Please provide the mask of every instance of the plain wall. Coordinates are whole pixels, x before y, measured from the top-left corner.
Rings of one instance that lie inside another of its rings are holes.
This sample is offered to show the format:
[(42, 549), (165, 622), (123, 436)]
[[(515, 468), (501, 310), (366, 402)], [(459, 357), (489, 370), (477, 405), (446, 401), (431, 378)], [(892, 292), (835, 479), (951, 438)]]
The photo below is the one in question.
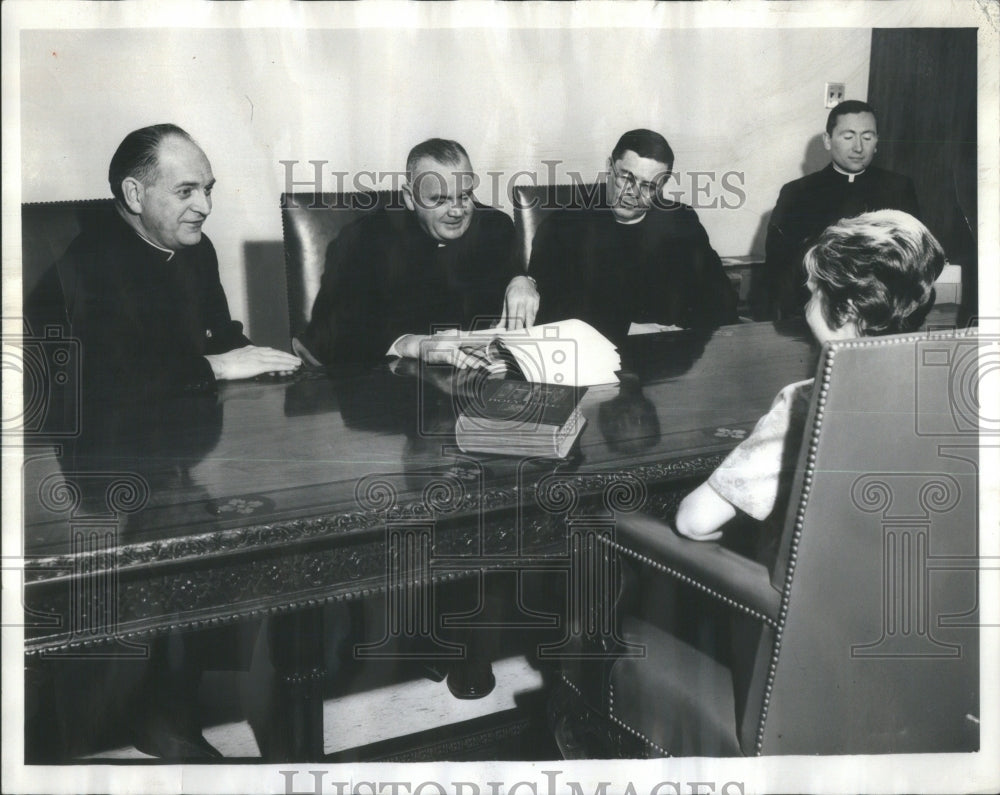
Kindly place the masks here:
[[(247, 320), (254, 341), (282, 345), (278, 308), (256, 306), (264, 295), (282, 301), (283, 268), (278, 198), (285, 187), (287, 168), (279, 160), (300, 161), (291, 174), (299, 182), (313, 179), (311, 160), (325, 160), (323, 189), (337, 190), (333, 170), (370, 185), (374, 178), (359, 172), (401, 170), (409, 147), (434, 135), (462, 140), (485, 183), (478, 196), (509, 211), (506, 189), (517, 171), (535, 171), (539, 183), (550, 180), (545, 160), (558, 160), (557, 179), (574, 170), (592, 179), (602, 170), (619, 133), (638, 126), (662, 131), (675, 150), (678, 179), (667, 188), (696, 206), (715, 248), (723, 257), (763, 253), (763, 228), (781, 185), (828, 162), (818, 138), (828, 113), (823, 104), (825, 81), (844, 82), (848, 98), (866, 98), (871, 40), (871, 29), (468, 29), (105, 29), (21, 32), (22, 202), (107, 196), (106, 167), (117, 144), (127, 132), (147, 124), (172, 120), (188, 130), (206, 150), (218, 180), (213, 214), (205, 228), (219, 252), (222, 278), (234, 316)], [(694, 196), (691, 171), (715, 173), (697, 178), (708, 190)], [(272, 264), (260, 261), (261, 252), (271, 252)], [(722, 201), (737, 208), (706, 207)]]

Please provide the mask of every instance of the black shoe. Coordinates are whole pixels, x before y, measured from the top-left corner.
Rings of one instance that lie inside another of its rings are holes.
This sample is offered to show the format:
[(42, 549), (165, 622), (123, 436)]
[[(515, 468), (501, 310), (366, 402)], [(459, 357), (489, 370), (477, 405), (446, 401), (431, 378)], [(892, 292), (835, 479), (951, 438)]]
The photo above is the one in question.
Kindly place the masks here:
[(451, 663), (447, 679), (447, 687), (454, 697), (461, 699), (476, 699), (484, 697), (494, 690), (496, 682), (490, 661), (466, 660)]
[(196, 728), (182, 728), (160, 716), (150, 716), (143, 723), (135, 728), (132, 739), (134, 746), (140, 751), (149, 755), (168, 760), (209, 760), (220, 759), (223, 755), (204, 738), (200, 730)]
[(447, 662), (443, 661), (430, 661), (421, 663), (419, 667), (422, 676), (434, 682), (441, 682), (447, 677), (449, 668)]

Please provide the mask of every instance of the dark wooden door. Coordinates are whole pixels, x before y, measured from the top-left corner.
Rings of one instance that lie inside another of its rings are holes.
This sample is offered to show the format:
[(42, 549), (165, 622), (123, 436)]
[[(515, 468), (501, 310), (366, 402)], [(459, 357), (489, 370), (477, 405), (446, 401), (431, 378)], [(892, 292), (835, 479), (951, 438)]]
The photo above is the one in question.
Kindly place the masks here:
[(963, 318), (976, 314), (978, 286), (976, 169), (977, 165), (977, 30), (969, 28), (903, 28), (873, 29), (868, 98), (877, 110), (879, 128), (878, 165), (911, 176), (915, 186), (924, 222), (941, 243), (950, 261), (962, 265)]

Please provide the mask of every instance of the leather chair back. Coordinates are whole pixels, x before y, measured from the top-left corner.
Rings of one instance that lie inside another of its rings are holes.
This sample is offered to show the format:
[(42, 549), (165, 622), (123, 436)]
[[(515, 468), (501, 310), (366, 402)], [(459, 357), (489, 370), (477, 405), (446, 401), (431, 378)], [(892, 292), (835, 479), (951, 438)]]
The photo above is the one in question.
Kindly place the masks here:
[(611, 669), (611, 717), (662, 752), (694, 755), (827, 754), (967, 752), (979, 749), (978, 520), (979, 337), (974, 329), (872, 338), (827, 344), (820, 358), (808, 421), (775, 565), (771, 571), (715, 544), (678, 539), (669, 528), (647, 519), (637, 534), (620, 521), (619, 543), (640, 551), (636, 556), (714, 598), (731, 612), (731, 659), (725, 662), (679, 639), (671, 629), (644, 619), (626, 619), (625, 638), (647, 646), (646, 659), (619, 659)]
[(308, 324), (324, 271), (328, 246), (339, 236), (343, 228), (363, 215), (382, 207), (392, 210), (406, 211), (399, 192), (381, 191), (376, 192), (320, 193), (284, 193), (281, 198), (281, 213), (285, 256), (290, 332), (293, 337), (301, 334)]
[(75, 378), (65, 379), (66, 374), (80, 374), (79, 348), (60, 342), (71, 334), (68, 310), (74, 300), (76, 277), (75, 269), (55, 266), (72, 241), (88, 223), (88, 216), (112, 204), (111, 198), (21, 204), (22, 253), (22, 309), (25, 354), (7, 375), (21, 368), (25, 411), (19, 421), (25, 433), (56, 437), (76, 437), (80, 431), (80, 403), (75, 389), (79, 383)]
[(85, 200), (59, 201), (21, 204), (22, 260), (22, 292), (25, 299), (30, 295), (48, 269), (60, 258), (74, 238), (79, 234), (88, 214), (113, 203), (113, 199), (91, 199)]
[(595, 206), (599, 196), (601, 186), (597, 184), (566, 183), (549, 185), (518, 185), (513, 188), (514, 223), (519, 244), (523, 267), (527, 269), (530, 259), (533, 240), (541, 224), (553, 213), (564, 208), (582, 208)]
[(862, 339), (828, 346), (822, 358), (790, 509), (772, 582), (784, 595), (768, 672), (757, 686), (764, 691), (753, 744), (744, 725), (743, 748), (782, 753), (855, 753), (968, 751), (978, 747), (979, 678), (978, 629), (975, 622), (978, 537), (978, 334), (948, 332), (937, 334)]

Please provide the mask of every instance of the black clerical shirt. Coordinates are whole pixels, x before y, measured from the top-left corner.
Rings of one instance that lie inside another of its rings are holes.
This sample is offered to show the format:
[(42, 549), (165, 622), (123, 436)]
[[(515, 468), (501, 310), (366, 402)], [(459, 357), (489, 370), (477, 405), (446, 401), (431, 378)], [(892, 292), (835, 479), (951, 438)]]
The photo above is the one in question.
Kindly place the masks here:
[(784, 316), (801, 314), (809, 295), (805, 285), (805, 274), (802, 264), (803, 255), (828, 226), (843, 218), (881, 209), (898, 209), (919, 217), (919, 210), (913, 184), (907, 177), (875, 167), (870, 167), (860, 174), (846, 175), (836, 170), (831, 163), (826, 168), (783, 185), (769, 223), (766, 241), (766, 269), (772, 298)]
[(710, 327), (736, 322), (736, 294), (693, 208), (673, 201), (647, 211), (639, 223), (618, 224), (602, 193), (596, 207), (587, 209), (567, 208), (558, 211), (542, 223), (533, 242), (529, 273), (536, 281), (541, 298), (537, 323), (576, 318), (586, 321), (616, 343), (622, 343), (632, 322), (652, 322), (683, 327)]
[(324, 275), (302, 343), (324, 364), (369, 363), (381, 360), (394, 340), (404, 334), (427, 334), (447, 326), (466, 328), (495, 321), (501, 311), (506, 285), (516, 272), (515, 241), (512, 221), (494, 208), (476, 206), (467, 232), (460, 238), (442, 245), (423, 232), (412, 211), (378, 209), (349, 224), (328, 247)]
[(232, 319), (220, 280), (215, 249), (206, 235), (198, 244), (172, 253), (156, 247), (139, 236), (111, 206), (96, 211), (43, 282), (58, 287), (70, 334), (79, 340), (81, 353), (81, 387), (85, 396), (115, 396), (133, 402), (180, 392), (213, 388), (215, 380), (205, 355), (222, 353), (251, 343), (242, 333), (242, 325)]

